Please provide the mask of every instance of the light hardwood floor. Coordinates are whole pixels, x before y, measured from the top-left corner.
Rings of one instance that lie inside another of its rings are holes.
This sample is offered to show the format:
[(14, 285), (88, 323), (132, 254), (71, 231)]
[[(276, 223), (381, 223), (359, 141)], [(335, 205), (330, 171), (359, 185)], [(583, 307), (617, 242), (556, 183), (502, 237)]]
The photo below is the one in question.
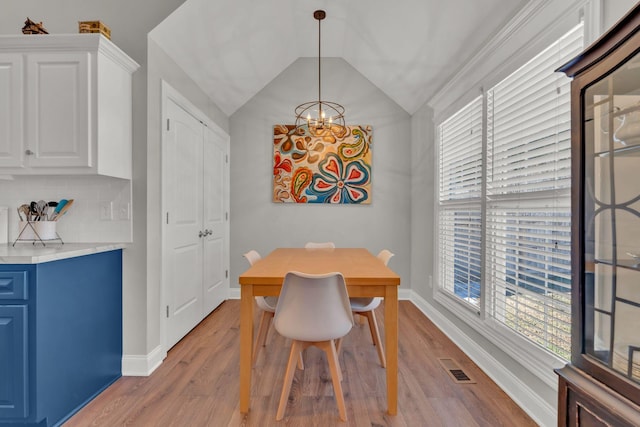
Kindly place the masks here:
[[(276, 423), (275, 419), (290, 343), (270, 328), (267, 345), (260, 354), (253, 372), (250, 413), (245, 415), (239, 412), (239, 300), (230, 300), (225, 302), (174, 347), (160, 367), (150, 377), (122, 377), (65, 423), (64, 427), (110, 426), (257, 426), (365, 426), (369, 427), (392, 426), (414, 427), (419, 426), (536, 426), (533, 421), (410, 302), (399, 301), (399, 378), (398, 415), (390, 416), (385, 412), (386, 400), (385, 371), (380, 365), (366, 325), (359, 322), (344, 340), (340, 360), (344, 377), (342, 382), (347, 410), (348, 422), (340, 422), (326, 359), (320, 350), (310, 347), (304, 354), (305, 370), (296, 372), (284, 420)], [(438, 362), (438, 357), (449, 357), (455, 359), (476, 384), (456, 384)], [(383, 306), (376, 310), (379, 323), (383, 324)]]

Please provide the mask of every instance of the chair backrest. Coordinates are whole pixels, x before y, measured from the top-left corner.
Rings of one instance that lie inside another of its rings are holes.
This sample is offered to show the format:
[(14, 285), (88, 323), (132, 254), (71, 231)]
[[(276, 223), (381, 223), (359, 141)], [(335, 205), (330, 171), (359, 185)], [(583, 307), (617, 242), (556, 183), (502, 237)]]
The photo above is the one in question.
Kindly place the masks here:
[(303, 341), (325, 341), (343, 337), (350, 331), (353, 325), (353, 318), (345, 281), (341, 273), (335, 272), (320, 275), (295, 272), (288, 272), (285, 276), (276, 309), (274, 320), (274, 326), (279, 333), (288, 338)]
[(308, 249), (313, 248), (335, 248), (335, 244), (332, 242), (324, 242), (320, 243), (316, 242), (307, 242), (304, 247)]
[(385, 265), (388, 265), (389, 260), (394, 256), (394, 253), (393, 253), (386, 249), (382, 249), (377, 256), (377, 258), (383, 261)]
[[(272, 296), (268, 297), (260, 296), (256, 296), (255, 299), (259, 308), (263, 310), (274, 313), (278, 298)], [(251, 250), (243, 255), (252, 266), (258, 261), (261, 260), (261, 256), (256, 250)]]
[(247, 259), (250, 264), (250, 265), (254, 265), (257, 261), (261, 259), (261, 255), (256, 251), (255, 250), (251, 250), (246, 253), (242, 255)]

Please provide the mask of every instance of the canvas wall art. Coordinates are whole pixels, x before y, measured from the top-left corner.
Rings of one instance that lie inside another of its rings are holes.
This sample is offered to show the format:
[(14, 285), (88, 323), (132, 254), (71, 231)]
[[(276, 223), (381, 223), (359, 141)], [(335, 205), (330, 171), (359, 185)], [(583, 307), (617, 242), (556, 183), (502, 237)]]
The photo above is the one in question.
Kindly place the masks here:
[(344, 126), (334, 126), (330, 129), (316, 131), (304, 126), (296, 129), (294, 125), (273, 125), (273, 201), (280, 203), (371, 204), (372, 127), (368, 125)]

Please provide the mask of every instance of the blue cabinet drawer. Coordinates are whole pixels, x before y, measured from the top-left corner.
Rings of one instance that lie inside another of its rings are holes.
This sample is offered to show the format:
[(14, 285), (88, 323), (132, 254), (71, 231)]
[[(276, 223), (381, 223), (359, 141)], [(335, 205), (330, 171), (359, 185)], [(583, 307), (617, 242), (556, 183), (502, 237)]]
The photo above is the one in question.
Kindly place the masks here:
[(28, 290), (27, 271), (0, 271), (0, 300), (10, 300), (15, 299), (20, 300), (24, 300), (28, 299)]

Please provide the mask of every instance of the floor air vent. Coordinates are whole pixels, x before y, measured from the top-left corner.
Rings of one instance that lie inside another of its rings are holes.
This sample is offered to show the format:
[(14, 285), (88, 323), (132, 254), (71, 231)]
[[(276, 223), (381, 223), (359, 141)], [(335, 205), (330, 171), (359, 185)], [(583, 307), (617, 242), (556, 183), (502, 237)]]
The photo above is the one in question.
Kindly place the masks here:
[(463, 371), (455, 360), (450, 358), (438, 358), (439, 362), (445, 370), (450, 376), (454, 382), (464, 384), (474, 384), (477, 382), (471, 378)]

